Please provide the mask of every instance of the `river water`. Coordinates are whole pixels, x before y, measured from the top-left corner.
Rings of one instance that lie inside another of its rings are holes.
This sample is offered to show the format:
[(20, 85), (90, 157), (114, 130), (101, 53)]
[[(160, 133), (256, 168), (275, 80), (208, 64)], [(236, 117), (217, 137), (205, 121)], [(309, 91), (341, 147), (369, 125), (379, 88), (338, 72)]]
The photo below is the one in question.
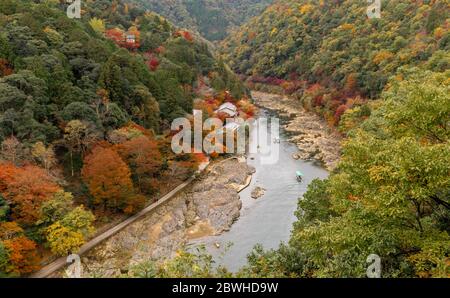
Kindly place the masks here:
[[(228, 270), (235, 272), (246, 263), (248, 254), (256, 244), (262, 244), (265, 249), (277, 248), (281, 242), (288, 242), (293, 223), (296, 219), (295, 214), (298, 200), (305, 192), (309, 183), (316, 178), (325, 179), (329, 173), (320, 165), (314, 162), (300, 160), (296, 160), (291, 156), (298, 151), (295, 145), (287, 141), (288, 137), (282, 129), (280, 135), (280, 142), (279, 159), (277, 163), (272, 165), (262, 164), (257, 154), (248, 154), (247, 163), (255, 168), (256, 172), (253, 176), (250, 186), (240, 193), (242, 204), (241, 216), (233, 225), (229, 231), (217, 236), (210, 236), (191, 241), (190, 246), (205, 245), (206, 249), (214, 258), (216, 264), (224, 265)], [(266, 190), (264, 195), (257, 199), (251, 198), (251, 191), (258, 186)], [(302, 184), (296, 180), (296, 173), (299, 169), (305, 175)], [(269, 111), (262, 110), (259, 117), (269, 117)], [(255, 141), (251, 137), (250, 142)]]

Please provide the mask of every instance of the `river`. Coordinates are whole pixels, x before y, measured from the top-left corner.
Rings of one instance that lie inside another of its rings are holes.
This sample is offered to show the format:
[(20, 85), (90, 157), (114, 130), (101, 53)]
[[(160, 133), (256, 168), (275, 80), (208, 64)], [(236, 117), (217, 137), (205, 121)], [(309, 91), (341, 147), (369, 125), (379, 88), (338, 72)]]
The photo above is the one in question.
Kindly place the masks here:
[[(229, 231), (217, 236), (211, 236), (194, 240), (188, 243), (193, 246), (204, 244), (209, 253), (213, 256), (216, 263), (225, 266), (228, 270), (235, 272), (245, 264), (249, 253), (256, 244), (262, 244), (265, 249), (277, 248), (281, 242), (288, 242), (293, 223), (296, 219), (295, 214), (298, 200), (305, 192), (309, 183), (316, 178), (325, 179), (329, 174), (322, 166), (315, 162), (299, 160), (295, 160), (292, 156), (298, 152), (297, 146), (287, 141), (289, 139), (287, 133), (281, 129), (280, 134), (280, 151), (278, 163), (272, 165), (262, 164), (257, 154), (248, 154), (247, 163), (256, 169), (249, 187), (243, 190), (240, 194), (242, 205), (240, 218), (235, 222)], [(265, 194), (256, 200), (251, 197), (251, 191), (258, 186), (265, 189)], [(299, 170), (305, 175), (302, 183), (297, 182), (295, 173)], [(260, 110), (260, 117), (270, 116), (269, 112), (265, 110)], [(250, 138), (250, 142), (254, 142), (254, 138)]]

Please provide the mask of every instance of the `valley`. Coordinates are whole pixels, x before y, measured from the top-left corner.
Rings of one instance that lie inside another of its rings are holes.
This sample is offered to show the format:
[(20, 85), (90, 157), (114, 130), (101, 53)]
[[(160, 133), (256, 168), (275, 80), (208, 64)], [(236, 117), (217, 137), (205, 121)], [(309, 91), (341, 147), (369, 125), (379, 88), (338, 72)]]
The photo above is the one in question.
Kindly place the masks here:
[[(171, 278), (366, 278), (446, 278), (450, 277), (450, 6), (449, 0), (359, 1), (273, 0), (1, 0), (0, 5), (0, 278), (37, 277), (56, 277)], [(270, 118), (270, 130), (262, 124)], [(375, 260), (374, 271), (368, 260)]]

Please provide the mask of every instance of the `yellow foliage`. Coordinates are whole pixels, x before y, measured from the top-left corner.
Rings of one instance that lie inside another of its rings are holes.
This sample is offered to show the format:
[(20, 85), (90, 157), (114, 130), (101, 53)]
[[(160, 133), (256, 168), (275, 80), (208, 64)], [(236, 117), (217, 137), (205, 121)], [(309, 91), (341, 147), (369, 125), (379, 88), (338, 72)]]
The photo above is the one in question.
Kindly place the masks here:
[(101, 33), (104, 33), (105, 31), (105, 25), (103, 20), (93, 17), (89, 22), (90, 26), (94, 29), (94, 31)]
[(355, 32), (355, 28), (353, 24), (345, 23), (340, 26), (340, 28), (344, 30), (352, 30), (350, 31)]
[(302, 5), (299, 10), (301, 10), (299, 11), (303, 14), (310, 12), (313, 8), (314, 7), (310, 4), (304, 4), (306, 5)]
[(434, 32), (434, 36), (436, 39), (440, 39), (444, 36), (445, 32), (445, 30), (441, 27), (439, 27), (435, 29)]
[(70, 230), (69, 228), (65, 227), (58, 221), (50, 226), (45, 230), (46, 234), (46, 238), (49, 244), (50, 248), (52, 252), (58, 255), (66, 255), (72, 252), (76, 252), (85, 242), (83, 235), (81, 233)]
[(372, 167), (368, 169), (369, 176), (372, 181), (379, 182), (383, 181), (389, 174), (393, 172), (393, 169), (389, 166), (372, 166)]
[(389, 59), (393, 57), (394, 57), (394, 53), (393, 55), (390, 51), (385, 50), (381, 50), (383, 51), (378, 52), (373, 59), (373, 63), (377, 65), (378, 65), (384, 61)]

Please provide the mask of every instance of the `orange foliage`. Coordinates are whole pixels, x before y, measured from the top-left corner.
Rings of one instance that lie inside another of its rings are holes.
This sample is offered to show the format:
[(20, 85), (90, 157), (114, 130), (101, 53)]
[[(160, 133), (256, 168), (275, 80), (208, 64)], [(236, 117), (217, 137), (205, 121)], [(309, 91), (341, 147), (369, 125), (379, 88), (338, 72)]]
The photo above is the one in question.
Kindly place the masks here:
[(132, 195), (127, 198), (126, 207), (124, 208), (124, 212), (128, 214), (133, 214), (137, 212), (142, 209), (145, 205), (146, 199), (143, 195), (135, 194), (133, 195)]
[(255, 110), (256, 110), (255, 106), (248, 101), (246, 100), (240, 100), (237, 104), (237, 105), (244, 114), (245, 112), (245, 115), (241, 115), (242, 117), (246, 119), (251, 118), (255, 115)]
[(9, 261), (12, 267), (7, 270), (14, 273), (23, 274), (27, 274), (39, 269), (39, 262), (40, 260), (37, 254), (36, 249), (37, 247), (35, 242), (23, 236), (15, 238), (2, 241), (9, 253)]
[(130, 170), (125, 162), (121, 158), (117, 152), (110, 148), (105, 148), (101, 146), (96, 146), (89, 155), (87, 155), (84, 161), (84, 166), (82, 170), (82, 175), (83, 179), (88, 186), (90, 192), (94, 198), (94, 203), (106, 207), (124, 209), (126, 206), (126, 200), (130, 195), (134, 194)]
[(322, 89), (322, 86), (319, 84), (317, 83), (312, 85), (305, 91), (309, 93), (314, 93)]
[(356, 90), (357, 86), (357, 81), (356, 74), (352, 73), (348, 75), (346, 79), (345, 90), (349, 92)]
[(12, 182), (14, 177), (19, 169), (15, 166), (13, 164), (7, 163), (0, 163), (0, 193), (2, 193), (7, 190), (8, 185)]
[(172, 162), (178, 167), (183, 168), (191, 170), (197, 170), (200, 162), (196, 156), (196, 154), (186, 154), (182, 156), (177, 156), (181, 159), (180, 160)]
[(14, 166), (6, 164), (0, 164), (0, 191), (7, 201), (11, 202), (12, 208), (12, 218), (22, 224), (30, 225), (36, 222), (40, 216), (40, 208), (43, 202), (51, 198), (53, 194), (61, 189), (55, 184), (45, 170), (35, 166), (26, 166), (22, 168), (18, 168)]
[(16, 237), (23, 233), (23, 229), (15, 222), (3, 222), (1, 223), (0, 224), (0, 239), (5, 240), (11, 239)]
[(386, 60), (391, 59), (395, 55), (390, 52), (385, 50), (381, 50), (383, 51), (378, 52), (373, 59), (373, 63), (377, 65), (381, 63)]
[(336, 126), (339, 122), (341, 118), (341, 117), (345, 112), (348, 108), (346, 105), (340, 105), (337, 109), (334, 116), (334, 123)]
[(348, 197), (349, 200), (354, 202), (359, 201), (359, 197), (355, 196), (351, 194), (349, 194)]
[(112, 28), (114, 29), (109, 29), (105, 31), (105, 36), (115, 42), (117, 45), (122, 46), (124, 42), (124, 31), (118, 28)]
[(162, 156), (158, 148), (157, 142), (146, 136), (139, 136), (116, 146), (119, 154), (128, 164), (137, 178), (137, 182), (141, 191), (145, 191), (146, 189), (145, 185), (147, 180), (158, 174), (162, 165)]
[(191, 33), (187, 31), (181, 30), (174, 32), (174, 37), (182, 37), (186, 40), (190, 42), (194, 41), (193, 40), (193, 37)]
[(7, 60), (5, 59), (0, 58), (0, 77), (2, 77), (10, 75), (13, 73), (13, 70), (11, 66)]
[(204, 115), (209, 116), (207, 117), (212, 117), (213, 113), (214, 115), (214, 111), (217, 107), (217, 105), (216, 104), (212, 104), (204, 101), (199, 101), (194, 104), (194, 109), (202, 111)]
[(139, 30), (135, 27), (131, 27), (128, 32), (124, 32), (124, 31), (118, 28), (115, 28), (109, 29), (105, 31), (105, 35), (107, 38), (112, 40), (117, 45), (131, 50), (136, 49), (140, 47), (140, 34)]
[(195, 159), (197, 163), (202, 163), (207, 161), (208, 159), (208, 157), (203, 153), (194, 153), (193, 156), (194, 154), (194, 159)]

